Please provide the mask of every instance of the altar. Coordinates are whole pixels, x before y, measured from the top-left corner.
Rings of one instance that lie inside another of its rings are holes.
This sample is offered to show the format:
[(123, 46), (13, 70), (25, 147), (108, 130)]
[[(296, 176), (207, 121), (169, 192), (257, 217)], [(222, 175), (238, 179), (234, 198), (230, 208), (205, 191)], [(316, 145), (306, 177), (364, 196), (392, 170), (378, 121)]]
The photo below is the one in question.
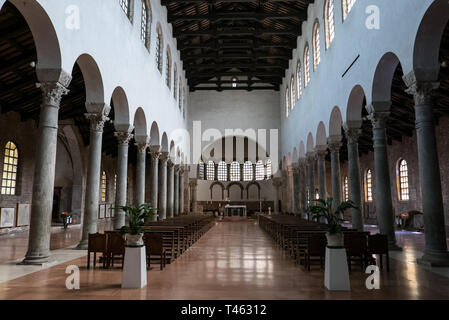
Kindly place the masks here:
[(224, 219), (238, 220), (239, 219), (246, 219), (247, 217), (247, 207), (244, 205), (226, 205), (224, 209)]

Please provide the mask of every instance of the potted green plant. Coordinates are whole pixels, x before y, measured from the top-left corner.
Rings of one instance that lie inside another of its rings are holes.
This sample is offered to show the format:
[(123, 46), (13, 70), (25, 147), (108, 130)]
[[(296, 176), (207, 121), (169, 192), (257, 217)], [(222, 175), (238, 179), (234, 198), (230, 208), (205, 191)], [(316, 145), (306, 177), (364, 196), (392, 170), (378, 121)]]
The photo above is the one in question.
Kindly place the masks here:
[(324, 218), (327, 222), (328, 226), (328, 231), (326, 235), (329, 247), (342, 247), (344, 244), (344, 239), (342, 231), (342, 225), (344, 221), (342, 218), (345, 211), (351, 208), (357, 209), (357, 208), (352, 200), (342, 202), (341, 204), (334, 209), (332, 203), (333, 205), (333, 198), (328, 198), (326, 202), (324, 199), (312, 200), (318, 204), (314, 206), (309, 206), (308, 210), (312, 216), (313, 220), (319, 221)]
[(144, 222), (145, 218), (154, 216), (156, 209), (152, 207), (150, 203), (145, 203), (135, 207), (129, 206), (119, 206), (118, 209), (123, 210), (128, 221), (128, 225), (121, 228), (120, 232), (124, 237), (127, 247), (139, 247), (144, 245), (143, 240), (144, 228)]

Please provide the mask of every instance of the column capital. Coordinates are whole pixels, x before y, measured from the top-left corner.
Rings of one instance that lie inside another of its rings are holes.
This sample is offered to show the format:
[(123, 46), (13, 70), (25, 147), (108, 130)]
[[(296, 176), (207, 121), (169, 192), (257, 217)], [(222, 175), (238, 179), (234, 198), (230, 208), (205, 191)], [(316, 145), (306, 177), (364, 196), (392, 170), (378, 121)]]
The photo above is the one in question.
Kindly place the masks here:
[(192, 179), (189, 181), (189, 185), (194, 188), (196, 188), (198, 184), (197, 179)]
[(86, 113), (85, 116), (90, 122), (90, 126), (92, 132), (93, 131), (103, 132), (105, 122), (110, 120), (108, 116), (109, 112), (110, 109), (104, 109), (100, 112), (94, 113)]
[(169, 158), (169, 153), (167, 152), (161, 152), (159, 156), (159, 159), (163, 164), (168, 162)]
[(175, 172), (175, 174), (179, 174), (179, 173), (181, 170), (181, 165), (177, 164), (176, 164), (174, 168)]
[(324, 160), (327, 154), (327, 149), (323, 149), (323, 148), (316, 147), (316, 152), (315, 150), (316, 155), (316, 159), (320, 160)]
[(69, 90), (63, 85), (59, 82), (43, 82), (35, 84), (39, 88), (40, 88), (43, 94), (43, 105), (48, 105), (53, 106), (59, 108), (59, 106), (63, 96), (68, 94)]
[(359, 138), (362, 133), (362, 132), (361, 128), (358, 128), (350, 127), (346, 125), (344, 125), (343, 128), (345, 132), (345, 135), (347, 140), (349, 144), (357, 143)]
[(339, 153), (342, 146), (341, 137), (342, 136), (336, 136), (334, 137), (329, 137), (328, 140), (328, 147), (331, 153)]
[(376, 111), (372, 111), (368, 116), (368, 118), (372, 123), (374, 129), (384, 129), (386, 128), (388, 119), (390, 115), (390, 111), (380, 111), (382, 112)]
[(317, 159), (317, 157), (316, 152), (307, 152), (306, 155), (306, 160), (308, 164), (309, 164)]
[(413, 71), (403, 77), (402, 77), (407, 87), (406, 92), (414, 97), (415, 101), (415, 106), (430, 104), (432, 98), (431, 93), (440, 87), (440, 83), (435, 81), (421, 81), (417, 80), (414, 72)]
[(169, 158), (168, 157), (167, 163), (167, 167), (170, 169), (175, 167), (175, 163)]
[(184, 166), (182, 165), (180, 165), (179, 170), (179, 174), (182, 175), (186, 172), (186, 170)]
[(146, 149), (147, 151), (149, 144), (148, 146), (148, 142), (139, 142), (134, 145), (137, 147), (138, 153), (142, 154), (146, 153)]
[(133, 134), (132, 134), (128, 132), (115, 132), (114, 135), (117, 138), (119, 146), (120, 145), (128, 145), (130, 140), (133, 138)]
[(304, 170), (306, 166), (307, 159), (305, 158), (299, 158), (298, 163), (298, 167), (300, 170)]

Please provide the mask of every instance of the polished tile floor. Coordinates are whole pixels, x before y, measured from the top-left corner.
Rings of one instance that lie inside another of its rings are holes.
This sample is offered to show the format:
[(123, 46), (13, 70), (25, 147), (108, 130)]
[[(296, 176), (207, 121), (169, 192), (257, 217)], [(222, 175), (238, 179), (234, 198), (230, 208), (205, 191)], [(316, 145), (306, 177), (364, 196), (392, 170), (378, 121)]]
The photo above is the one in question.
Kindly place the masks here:
[[(367, 290), (364, 284), (368, 275), (355, 270), (350, 274), (352, 292), (329, 292), (324, 287), (324, 273), (317, 267), (309, 273), (293, 263), (253, 221), (247, 222), (222, 222), (217, 224), (179, 259), (162, 271), (156, 267), (148, 272), (148, 286), (142, 289), (128, 290), (121, 290), (121, 268), (107, 270), (97, 269), (86, 270), (86, 257), (80, 258), (0, 284), (0, 300), (7, 299), (449, 299), (449, 279), (423, 269), (412, 263), (402, 262), (392, 259), (392, 272), (383, 271), (381, 275), (380, 290)], [(65, 273), (67, 265), (78, 265), (81, 272), (81, 288), (77, 291), (66, 290), (65, 282), (68, 275)]]

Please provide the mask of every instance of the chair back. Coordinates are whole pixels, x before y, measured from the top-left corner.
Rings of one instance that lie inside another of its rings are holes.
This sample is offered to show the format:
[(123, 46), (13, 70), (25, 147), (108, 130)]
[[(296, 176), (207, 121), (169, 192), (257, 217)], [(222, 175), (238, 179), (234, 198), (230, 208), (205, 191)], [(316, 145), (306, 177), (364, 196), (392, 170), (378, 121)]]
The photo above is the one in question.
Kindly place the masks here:
[(162, 253), (163, 251), (163, 236), (162, 234), (154, 233), (146, 233), (144, 236), (144, 242), (146, 247), (147, 253), (156, 254)]
[(108, 237), (108, 252), (112, 253), (113, 254), (124, 254), (125, 252), (125, 242), (122, 236), (118, 233), (113, 232), (115, 233), (109, 233), (107, 239)]
[(367, 251), (367, 238), (365, 234), (363, 233), (358, 233), (355, 232), (351, 233), (345, 233), (344, 236), (344, 245), (350, 255), (361, 255), (366, 253)]
[(324, 255), (325, 253), (327, 242), (325, 235), (321, 233), (317, 233), (319, 234), (310, 234), (308, 237), (307, 247), (309, 254), (314, 255)]
[(88, 251), (91, 252), (104, 252), (106, 251), (107, 243), (107, 236), (104, 234), (97, 233), (93, 234), (89, 234), (88, 239)]
[(368, 238), (368, 249), (370, 253), (375, 254), (387, 254), (388, 252), (388, 239), (386, 235), (377, 234), (375, 235), (369, 235)]

